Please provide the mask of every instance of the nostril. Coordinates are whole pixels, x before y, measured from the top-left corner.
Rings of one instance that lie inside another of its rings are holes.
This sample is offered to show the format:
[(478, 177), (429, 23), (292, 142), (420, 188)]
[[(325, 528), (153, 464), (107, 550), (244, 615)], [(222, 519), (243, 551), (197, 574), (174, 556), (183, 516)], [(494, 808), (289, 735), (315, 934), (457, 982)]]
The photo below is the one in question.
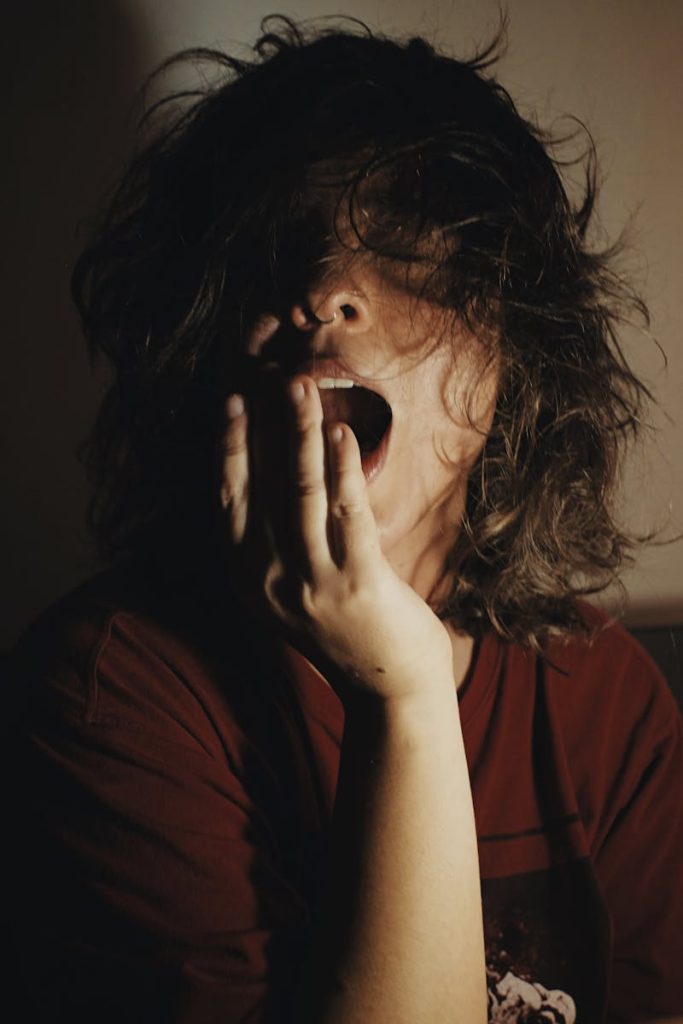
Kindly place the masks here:
[(290, 317), (294, 326), (301, 330), (314, 330), (322, 325), (330, 325), (343, 318), (344, 321), (359, 321), (364, 311), (362, 306), (347, 302), (337, 304), (333, 300), (324, 302), (316, 308), (312, 305), (300, 303), (295, 305), (291, 308)]

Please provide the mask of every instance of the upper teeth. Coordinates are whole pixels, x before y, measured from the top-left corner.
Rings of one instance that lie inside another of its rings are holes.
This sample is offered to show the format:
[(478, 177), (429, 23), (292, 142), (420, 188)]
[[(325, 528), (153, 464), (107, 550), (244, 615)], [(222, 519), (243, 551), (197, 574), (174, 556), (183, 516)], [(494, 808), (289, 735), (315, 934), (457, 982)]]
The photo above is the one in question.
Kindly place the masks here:
[(316, 381), (318, 389), (349, 388), (354, 387), (354, 381), (348, 378), (329, 378), (321, 378)]

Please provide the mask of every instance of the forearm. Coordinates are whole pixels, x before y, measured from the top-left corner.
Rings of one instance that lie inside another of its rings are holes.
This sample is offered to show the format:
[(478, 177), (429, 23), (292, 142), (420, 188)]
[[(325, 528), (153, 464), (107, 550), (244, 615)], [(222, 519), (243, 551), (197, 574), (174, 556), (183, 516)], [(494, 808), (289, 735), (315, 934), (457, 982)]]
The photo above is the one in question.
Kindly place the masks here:
[(347, 711), (332, 830), (328, 886), (316, 925), (297, 1000), (295, 1019), (308, 1024), (358, 1024), (359, 1020), (382, 1024), (471, 1024), (486, 1020), (485, 964), (477, 847), (472, 802), (454, 684), (414, 705), (386, 702)]

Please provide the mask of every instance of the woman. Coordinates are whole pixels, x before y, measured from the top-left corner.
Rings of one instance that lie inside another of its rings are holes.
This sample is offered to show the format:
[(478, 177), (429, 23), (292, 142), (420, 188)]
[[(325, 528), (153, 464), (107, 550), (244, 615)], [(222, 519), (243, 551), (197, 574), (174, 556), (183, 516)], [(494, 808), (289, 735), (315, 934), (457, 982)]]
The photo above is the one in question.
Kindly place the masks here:
[(17, 651), (17, 768), (22, 774), (19, 955), (35, 1020), (415, 1022), (654, 1020), (683, 1010), (677, 964), (682, 920), (680, 875), (681, 731), (673, 699), (650, 661), (624, 631), (576, 599), (612, 581), (631, 545), (610, 512), (622, 443), (635, 431), (645, 390), (625, 364), (616, 334), (622, 316), (643, 308), (587, 238), (595, 191), (590, 159), (583, 200), (571, 204), (541, 131), (523, 120), (489, 71), (493, 48), (466, 63), (438, 55), (421, 39), (399, 44), (360, 30), (310, 34), (285, 21), (268, 23), (251, 64), (212, 51), (193, 54), (222, 65), (226, 75), (189, 109), (169, 116), (132, 165), (74, 273), (74, 293), (93, 352), (105, 352), (116, 370), (87, 453), (96, 488), (91, 521), (114, 568), (60, 603), (29, 631)]

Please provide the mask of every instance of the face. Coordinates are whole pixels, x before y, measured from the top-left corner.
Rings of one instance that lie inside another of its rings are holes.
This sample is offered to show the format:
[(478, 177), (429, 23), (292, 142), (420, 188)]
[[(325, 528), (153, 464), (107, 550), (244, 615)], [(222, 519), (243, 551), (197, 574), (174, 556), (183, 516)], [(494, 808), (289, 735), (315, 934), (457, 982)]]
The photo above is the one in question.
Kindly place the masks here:
[[(291, 369), (314, 377), (343, 376), (381, 395), (391, 408), (392, 418), (385, 458), (378, 472), (367, 480), (369, 500), (378, 526), (383, 551), (397, 573), (426, 599), (433, 598), (446, 556), (460, 528), (469, 471), (482, 448), (493, 417), (497, 378), (495, 364), (487, 363), (482, 345), (445, 315), (443, 308), (413, 294), (403, 276), (380, 273), (375, 267), (358, 262), (308, 290), (301, 303), (290, 308), (287, 325), (271, 314), (258, 318), (248, 338), (248, 354), (262, 356), (279, 333), (285, 343), (294, 336), (301, 358)], [(325, 418), (334, 418), (324, 402)]]

